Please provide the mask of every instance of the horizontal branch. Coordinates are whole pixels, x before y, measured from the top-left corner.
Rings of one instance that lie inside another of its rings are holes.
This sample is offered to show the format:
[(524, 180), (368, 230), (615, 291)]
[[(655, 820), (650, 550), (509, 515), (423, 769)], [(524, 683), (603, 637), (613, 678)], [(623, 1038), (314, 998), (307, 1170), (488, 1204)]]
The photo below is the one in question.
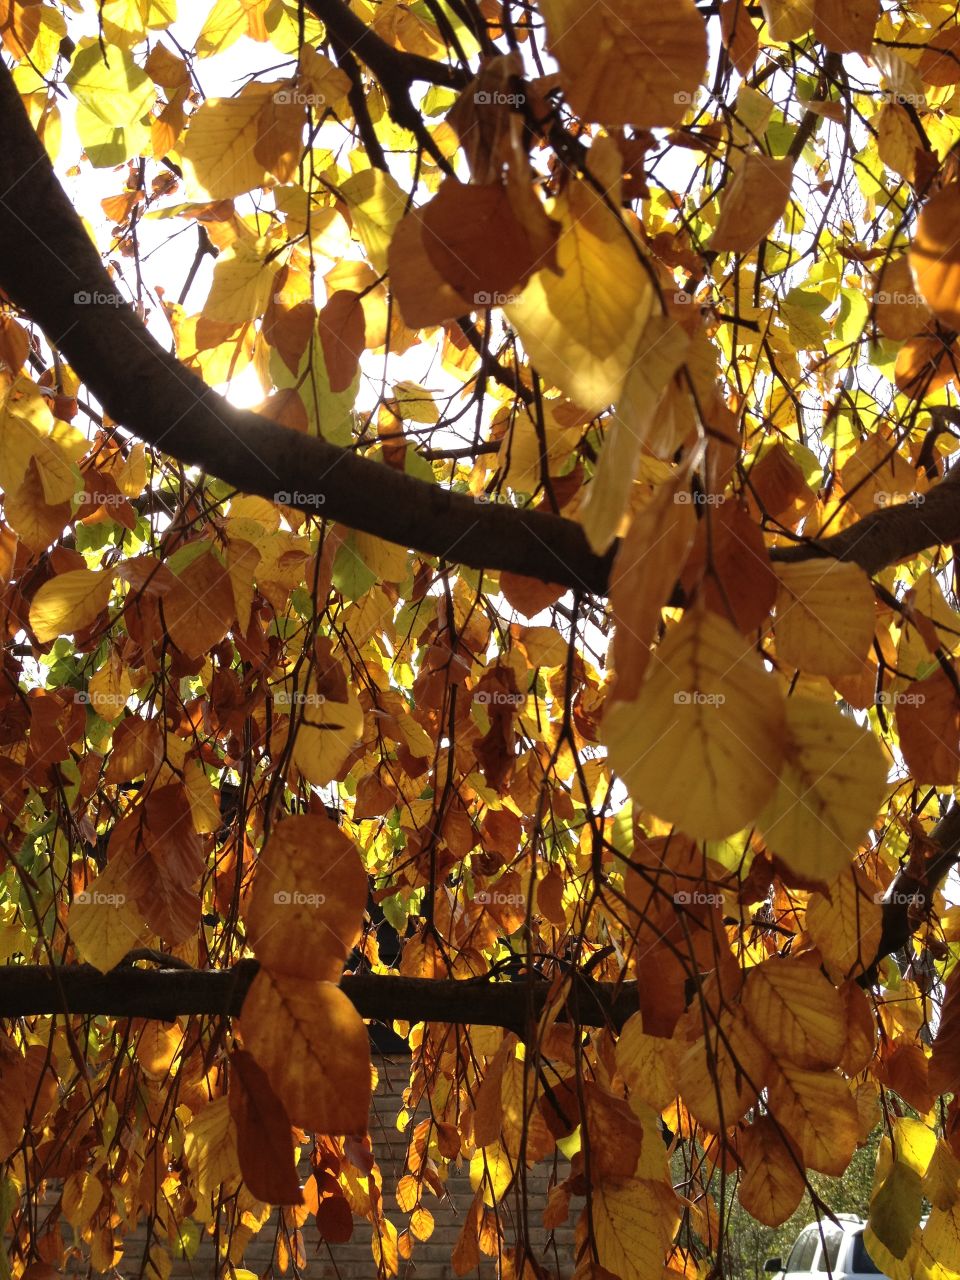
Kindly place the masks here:
[[(258, 967), (257, 961), (245, 960), (230, 970), (150, 969), (119, 967), (105, 974), (89, 965), (51, 966), (4, 965), (0, 982), (0, 1017), (9, 1018), (60, 1013), (169, 1020), (182, 1015), (237, 1016)], [(553, 985), (547, 982), (421, 979), (375, 974), (346, 975), (340, 984), (362, 1017), (388, 1023), (393, 1021), (457, 1023), (506, 1027), (520, 1031), (543, 1012)], [(561, 1018), (587, 1026), (621, 1026), (638, 1007), (636, 983), (599, 983), (585, 978), (575, 981)]]
[[(281, 426), (266, 417), (233, 407), (155, 341), (129, 305), (85, 305), (86, 298), (116, 298), (116, 287), (57, 179), (4, 64), (0, 60), (0, 117), (4, 140), (0, 152), (0, 288), (36, 322), (114, 419), (146, 442), (244, 491), (273, 499), (285, 494), (293, 505), (420, 552), (476, 568), (510, 571), (597, 595), (606, 594), (615, 545), (604, 557), (593, 553), (579, 524), (547, 512), (485, 503), (397, 471), (387, 465)], [(831, 555), (855, 563), (871, 573), (931, 546), (960, 541), (959, 487), (949, 480), (931, 488), (923, 504), (884, 508), (833, 536), (771, 551), (779, 563)], [(364, 50), (375, 62), (383, 51), (369, 44)], [(350, 10), (329, 8), (341, 20)]]
[(857, 564), (870, 576), (901, 560), (911, 558), (928, 548), (960, 542), (960, 467), (951, 470), (947, 477), (910, 501), (882, 507), (835, 534), (789, 546), (774, 548), (771, 554), (775, 561), (786, 563), (819, 558), (832, 558)]

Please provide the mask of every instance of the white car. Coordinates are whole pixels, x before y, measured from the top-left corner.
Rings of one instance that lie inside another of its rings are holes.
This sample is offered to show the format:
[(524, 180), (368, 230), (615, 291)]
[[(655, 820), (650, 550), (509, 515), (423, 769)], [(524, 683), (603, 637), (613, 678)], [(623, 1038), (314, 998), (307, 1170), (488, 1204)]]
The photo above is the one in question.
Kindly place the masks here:
[(841, 1280), (883, 1280), (884, 1275), (870, 1257), (863, 1239), (864, 1222), (852, 1215), (838, 1214), (839, 1227), (827, 1218), (809, 1225), (800, 1232), (785, 1265), (781, 1258), (769, 1258), (765, 1264), (764, 1271), (776, 1274), (777, 1280), (800, 1280), (806, 1278)]

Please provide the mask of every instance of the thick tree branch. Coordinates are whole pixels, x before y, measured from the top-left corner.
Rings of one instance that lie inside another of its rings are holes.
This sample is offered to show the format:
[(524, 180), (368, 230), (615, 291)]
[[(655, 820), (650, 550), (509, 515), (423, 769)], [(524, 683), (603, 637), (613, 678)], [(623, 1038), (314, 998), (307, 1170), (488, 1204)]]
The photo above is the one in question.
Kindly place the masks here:
[(873, 980), (875, 967), (884, 957), (905, 947), (918, 925), (928, 914), (933, 897), (960, 858), (960, 806), (955, 801), (929, 834), (929, 848), (923, 850), (919, 858), (913, 858), (897, 873), (886, 892), (882, 908), (882, 932), (875, 959), (864, 976), (867, 985)]
[(413, 81), (422, 81), (447, 88), (464, 88), (471, 78), (470, 72), (417, 54), (397, 49), (387, 43), (341, 0), (306, 0), (306, 8), (324, 23), (328, 33), (341, 47), (356, 55), (378, 78), (389, 99), (393, 95), (409, 101), (409, 88)]
[(599, 594), (605, 592), (611, 558), (594, 555), (579, 525), (551, 514), (477, 502), (325, 442), (288, 429), (257, 414), (236, 409), (159, 346), (127, 304), (113, 304), (118, 291), (60, 185), (27, 116), (8, 71), (0, 61), (0, 117), (5, 142), (0, 150), (0, 286), (41, 328), (114, 419), (151, 444), (243, 490), (276, 500), (278, 493), (292, 494), (292, 504), (420, 551), (478, 568), (505, 569)]
[[(88, 965), (51, 966), (3, 966), (0, 982), (0, 1018), (61, 1013), (170, 1020), (181, 1015), (237, 1016), (259, 965), (248, 959), (229, 970), (140, 969), (121, 966), (105, 974)], [(341, 985), (362, 1017), (389, 1023), (394, 1020), (465, 1023), (506, 1027), (522, 1032), (527, 1021), (529, 995), (534, 1017), (540, 1016), (553, 985), (539, 980), (531, 989), (523, 982), (420, 979), (369, 974), (345, 975)], [(636, 983), (615, 985), (583, 979), (575, 982), (563, 1014), (585, 1026), (621, 1026), (638, 1007)]]
[(857, 564), (871, 575), (900, 560), (915, 556), (929, 547), (952, 544), (960, 539), (960, 468), (955, 468), (940, 482), (910, 502), (882, 507), (835, 534), (793, 545), (774, 548), (772, 558), (779, 562), (794, 562), (817, 558), (833, 558)]
[[(511, 571), (588, 592), (605, 595), (615, 547), (605, 556), (593, 554), (579, 524), (550, 513), (479, 503), (318, 439), (293, 432), (262, 416), (234, 408), (156, 343), (130, 307), (77, 299), (117, 299), (116, 287), (61, 187), (23, 107), (9, 72), (0, 60), (0, 113), (4, 142), (0, 150), (0, 288), (37, 323), (115, 420), (150, 444), (243, 490), (273, 499), (280, 493), (293, 495), (291, 504), (419, 551), (473, 567)], [(884, 508), (833, 536), (771, 551), (774, 561), (787, 562), (831, 556), (857, 563), (870, 573), (927, 548), (960, 541), (960, 486), (952, 478), (930, 489), (922, 504)], [(382, 51), (363, 41), (364, 57), (380, 58)], [(350, 13), (337, 1), (336, 13)], [(399, 53), (380, 41), (392, 57)]]

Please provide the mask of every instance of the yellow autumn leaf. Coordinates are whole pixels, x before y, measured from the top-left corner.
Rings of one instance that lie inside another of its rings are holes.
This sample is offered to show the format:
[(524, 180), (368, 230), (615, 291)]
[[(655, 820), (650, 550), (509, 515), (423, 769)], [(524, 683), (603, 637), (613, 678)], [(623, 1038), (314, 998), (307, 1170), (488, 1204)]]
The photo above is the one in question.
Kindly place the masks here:
[(258, 132), (258, 117), (269, 97), (265, 86), (254, 82), (247, 85), (234, 98), (208, 98), (192, 117), (180, 151), (186, 189), (189, 198), (195, 200), (229, 199), (260, 187), (266, 179), (266, 170), (255, 154)]
[(599, 1266), (621, 1280), (662, 1280), (666, 1252), (671, 1248), (680, 1219), (680, 1202), (672, 1187), (662, 1182), (639, 1178), (605, 1180), (592, 1189), (591, 1219)]
[(701, 606), (689, 611), (654, 653), (637, 698), (609, 705), (600, 730), (612, 765), (638, 804), (697, 839), (721, 839), (743, 828), (756, 817), (774, 792), (783, 755), (784, 701), (780, 688), (750, 644), (729, 622)]
[(960, 219), (960, 182), (950, 182), (925, 202), (917, 219), (912, 246), (909, 251), (909, 262), (916, 284), (926, 303), (944, 325), (953, 330), (960, 329), (960, 245), (957, 240), (956, 228)]
[(788, 158), (777, 159), (760, 152), (750, 151), (743, 159), (721, 197), (719, 218), (708, 243), (713, 252), (747, 253), (769, 234), (786, 211), (790, 197), (793, 173), (793, 160)]
[(700, 1036), (682, 1052), (677, 1073), (677, 1088), (686, 1107), (707, 1130), (718, 1133), (732, 1126), (753, 1106), (770, 1073), (770, 1057), (766, 1048), (754, 1032), (742, 1008), (736, 1006), (720, 1013), (717, 1025), (710, 1028), (706, 1037)]
[(235, 1187), (241, 1177), (237, 1148), (236, 1130), (230, 1111), (228, 1099), (226, 1095), (213, 1099), (196, 1114), (187, 1126), (184, 1135), (184, 1155), (191, 1179), (199, 1196), (204, 1197), (214, 1194), (221, 1185), (226, 1189)]
[(595, 552), (603, 555), (617, 535), (623, 516), (628, 509), (635, 479), (645, 448), (661, 457), (654, 438), (659, 405), (670, 380), (683, 362), (690, 344), (689, 336), (679, 324), (668, 316), (655, 313), (649, 317), (638, 342), (633, 361), (615, 412), (607, 423), (606, 434), (593, 479), (581, 510), (581, 518), (588, 541)]
[(743, 1007), (755, 1032), (771, 1052), (799, 1066), (813, 1069), (835, 1067), (840, 1063), (846, 1036), (844, 1008), (838, 989), (821, 974), (818, 956), (810, 952), (799, 956), (772, 956), (749, 972), (742, 997)]
[(679, 501), (690, 494), (670, 482), (660, 486), (648, 503), (634, 511), (629, 528), (617, 552), (610, 578), (610, 606), (614, 621), (613, 659), (616, 678), (615, 696), (623, 700), (635, 697), (651, 656), (651, 646), (661, 619), (661, 611), (669, 600), (693, 545), (697, 524), (692, 503)]
[(846, 1170), (858, 1142), (858, 1119), (856, 1103), (846, 1080), (838, 1072), (807, 1070), (777, 1059), (770, 1079), (768, 1093), (768, 1111), (796, 1143), (806, 1166), (819, 1172), (838, 1177)]
[(64, 634), (74, 634), (90, 626), (108, 605), (113, 585), (113, 577), (110, 573), (83, 569), (77, 569), (60, 574), (44, 583), (37, 592), (30, 605), (29, 618), (31, 628), (40, 643), (45, 644)]
[(89, 883), (85, 889), (75, 894), (68, 913), (67, 924), (68, 933), (81, 960), (105, 973), (113, 968), (131, 951), (145, 944), (152, 936), (135, 903), (129, 874), (118, 861), (109, 861), (97, 878)]
[(937, 1145), (936, 1133), (922, 1121), (911, 1117), (896, 1117), (892, 1120), (891, 1159), (885, 1176), (872, 1194), (868, 1226), (882, 1245), (897, 1259), (905, 1258), (911, 1245), (923, 1211), (923, 1180)]
[(633, 361), (636, 346), (652, 307), (653, 288), (639, 256), (643, 251), (628, 229), (591, 186), (580, 180), (571, 182), (549, 212), (562, 225), (557, 245), (558, 272), (547, 269), (535, 273), (516, 300), (504, 307), (504, 314), (517, 331), (530, 358), (542, 375), (586, 412), (597, 413), (619, 398)]
[(645, 0), (609, 0), (602, 4), (584, 6), (579, 0), (538, 0), (546, 24), (548, 44), (560, 67), (561, 81), (570, 107), (585, 119), (613, 127), (646, 128), (678, 124), (694, 100), (708, 63), (706, 25), (693, 0), (673, 0), (669, 6), (652, 5)]
[(813, 26), (815, 39), (832, 52), (868, 54), (872, 48), (875, 29), (881, 15), (881, 0), (814, 0)]
[(750, 1215), (769, 1227), (778, 1227), (793, 1215), (802, 1200), (806, 1187), (800, 1159), (787, 1134), (783, 1133), (767, 1114), (756, 1118), (738, 1134), (738, 1150), (744, 1166), (738, 1188), (738, 1198)]
[(293, 751), (293, 760), (300, 772), (315, 786), (324, 786), (335, 778), (363, 732), (363, 713), (353, 683), (346, 682), (336, 698), (331, 694), (323, 693), (315, 671), (311, 670), (304, 688), (293, 692), (290, 697), (296, 711), (296, 734)]
[(219, 792), (214, 787), (200, 759), (193, 757), (184, 764), (183, 771), (184, 786), (189, 804), (194, 829), (200, 834), (210, 834), (218, 830), (223, 823), (220, 808)]
[(645, 1103), (658, 1112), (662, 1111), (677, 1094), (676, 1076), (681, 1047), (674, 1040), (661, 1036), (651, 1035), (643, 1031), (642, 1013), (638, 1012), (630, 1017), (622, 1028), (616, 1049), (616, 1065), (630, 1092), (631, 1105), (637, 1101)]
[(847, 860), (846, 868), (828, 885), (828, 893), (813, 893), (808, 900), (806, 915), (806, 927), (819, 950), (832, 976), (842, 978), (864, 969), (874, 961), (882, 930), (882, 889)]
[(768, 29), (769, 39), (776, 42), (783, 42), (799, 39), (809, 30), (814, 20), (815, 0), (761, 0), (761, 6)]
[(828, 881), (843, 872), (874, 822), (886, 792), (887, 760), (874, 734), (843, 714), (835, 704), (794, 697), (787, 701), (783, 765), (776, 791), (756, 821), (769, 848), (805, 879)]
[(204, 308), (204, 319), (237, 325), (263, 315), (273, 286), (273, 274), (265, 264), (265, 256), (272, 246), (264, 236), (254, 244), (239, 240), (221, 253), (214, 268), (212, 283)]
[(392, 175), (378, 168), (368, 168), (354, 174), (340, 185), (340, 190), (349, 207), (354, 228), (360, 239), (369, 260), (378, 273), (387, 271), (387, 254), (394, 229), (406, 213), (407, 197), (397, 181)]
[(333, 983), (273, 973), (261, 967), (245, 998), (239, 1021), (245, 1045), (269, 1077), (275, 1092), (282, 1098), (291, 1122), (311, 1131), (328, 1134), (361, 1134), (366, 1133), (371, 1090), (370, 1053), (368, 1030), (348, 997)]
[(778, 656), (784, 664), (798, 668), (809, 674), (820, 674), (831, 678), (858, 673), (873, 641), (875, 612), (873, 592), (866, 574), (856, 565), (833, 560), (814, 559), (806, 562), (774, 565), (779, 582), (775, 610), (775, 632)]
[(356, 845), (327, 816), (308, 814), (289, 817), (275, 825), (259, 857), (253, 891), (245, 916), (249, 941), (259, 961), (275, 974), (338, 981), (344, 963), (359, 938), (368, 889), (367, 875)]

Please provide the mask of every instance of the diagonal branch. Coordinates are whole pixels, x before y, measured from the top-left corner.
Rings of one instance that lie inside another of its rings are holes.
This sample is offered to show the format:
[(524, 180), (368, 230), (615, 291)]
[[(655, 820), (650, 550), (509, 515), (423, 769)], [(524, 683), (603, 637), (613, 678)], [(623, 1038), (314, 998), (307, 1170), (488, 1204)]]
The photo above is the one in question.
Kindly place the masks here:
[(591, 592), (605, 592), (611, 558), (594, 555), (579, 525), (547, 513), (486, 504), (399, 472), (384, 464), (283, 427), (260, 415), (234, 408), (158, 344), (127, 305), (86, 305), (86, 298), (116, 298), (116, 288), (59, 182), (23, 107), (9, 72), (0, 62), (0, 112), (4, 141), (0, 151), (0, 287), (37, 323), (112, 417), (146, 441), (246, 492), (272, 498), (281, 493), (294, 495), (291, 504), (420, 551), (478, 568), (505, 569)]
[[(604, 557), (593, 553), (579, 524), (547, 512), (480, 503), (313, 437), (302, 435), (259, 415), (234, 408), (153, 339), (132, 309), (125, 305), (78, 305), (77, 295), (116, 297), (115, 286), (61, 186), (25, 111), (7, 68), (0, 60), (0, 117), (4, 139), (0, 152), (0, 288), (37, 323), (113, 418), (145, 441), (243, 491), (274, 499), (281, 493), (294, 495), (291, 504), (430, 555), (478, 568), (507, 570), (586, 592), (606, 594), (615, 545)], [(923, 504), (885, 508), (831, 537), (772, 550), (772, 558), (782, 563), (832, 555), (858, 564), (871, 573), (931, 546), (960, 542), (960, 492), (950, 478), (928, 491)], [(363, 41), (364, 57), (380, 58), (382, 51)], [(392, 58), (399, 53), (375, 37)], [(318, 1), (318, 10), (334, 5), (334, 0)]]
[(905, 947), (919, 924), (929, 913), (934, 895), (960, 860), (960, 804), (954, 802), (927, 837), (930, 847), (923, 850), (921, 860), (912, 859), (896, 875), (886, 891), (882, 908), (882, 931), (875, 958), (861, 979), (865, 986), (875, 981), (875, 967), (884, 957)]

